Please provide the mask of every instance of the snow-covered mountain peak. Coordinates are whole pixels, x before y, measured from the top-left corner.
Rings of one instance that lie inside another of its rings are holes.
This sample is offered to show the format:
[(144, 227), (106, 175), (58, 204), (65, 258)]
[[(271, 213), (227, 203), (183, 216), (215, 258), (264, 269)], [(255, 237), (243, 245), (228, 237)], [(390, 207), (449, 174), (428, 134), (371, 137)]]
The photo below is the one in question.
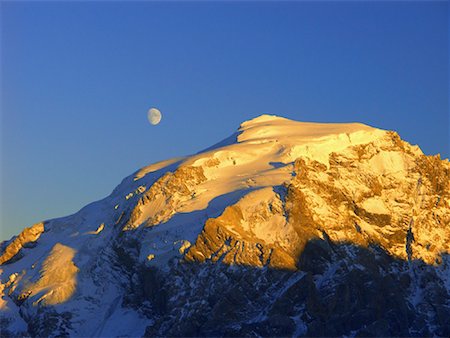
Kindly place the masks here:
[(263, 114), (249, 120), (247, 120), (241, 123), (240, 128), (244, 128), (248, 126), (254, 125), (267, 122), (270, 121), (285, 120), (289, 121), (289, 119), (280, 116), (269, 114)]
[[(308, 325), (311, 335), (322, 335), (312, 323), (301, 321), (314, 317), (313, 310), (288, 303), (306, 290), (313, 296), (317, 290), (334, 295), (337, 274), (345, 286), (364, 272), (376, 284), (399, 271), (411, 279), (423, 272), (413, 271), (414, 263), (435, 267), (440, 274), (435, 288), (449, 288), (450, 218), (450, 163), (435, 156), (425, 156), (419, 148), (401, 140), (397, 134), (356, 123), (335, 124), (298, 122), (272, 115), (263, 115), (245, 122), (230, 137), (194, 155), (167, 160), (144, 167), (123, 180), (106, 199), (92, 203), (73, 215), (36, 224), (1, 246), (0, 321), (10, 333), (18, 335), (46, 336), (66, 335), (83, 336), (140, 335), (159, 336), (199, 335), (181, 326), (193, 313), (208, 313), (208, 325), (202, 328), (205, 335), (218, 336), (210, 328), (223, 325), (223, 306), (214, 310), (215, 298), (203, 299), (203, 292), (214, 293), (209, 282), (199, 283), (208, 275), (219, 290), (232, 286), (222, 284), (224, 266), (244, 266), (244, 278), (238, 274), (246, 294), (256, 291), (245, 272), (251, 270), (262, 278), (257, 282), (267, 293), (271, 305), (256, 317), (250, 306), (243, 326), (229, 325), (240, 330), (229, 334), (246, 336), (245, 329), (287, 309), (293, 313), (309, 311), (307, 315), (296, 317), (295, 331), (248, 331), (249, 335), (300, 335)], [(413, 295), (412, 306), (424, 303), (427, 297), (415, 291), (420, 283), (401, 282), (406, 284), (400, 296)], [(352, 329), (345, 327), (329, 335), (353, 335), (360, 326)], [(241, 303), (232, 296), (231, 306), (224, 298), (225, 309)], [(430, 309), (427, 304), (416, 310), (424, 318), (430, 318), (421, 309)], [(120, 326), (115, 324), (124, 320), (132, 324)], [(411, 333), (395, 331), (393, 335), (407, 335)], [(276, 305), (285, 296), (287, 304)], [(282, 319), (288, 323), (294, 315)]]
[[(384, 131), (359, 123), (324, 123), (302, 122), (295, 121), (273, 115), (263, 115), (245, 122), (240, 125), (237, 141), (241, 143), (243, 142), (260, 143), (275, 141), (288, 146), (301, 144), (322, 142), (326, 139), (330, 139), (336, 144), (340, 143), (338, 139), (348, 138), (349, 143), (358, 143), (369, 142), (384, 135)], [(355, 136), (352, 141), (351, 136)]]
[[(202, 152), (172, 163), (178, 163), (173, 177), (163, 176), (160, 182), (166, 186), (170, 180), (181, 180), (186, 188), (186, 195), (181, 196), (177, 189), (178, 183), (172, 186), (174, 190), (168, 189), (166, 197), (160, 196), (161, 202), (156, 202), (154, 187), (143, 194), (146, 196), (134, 210), (132, 220), (127, 224), (127, 228), (135, 228), (143, 224), (155, 224), (168, 221), (174, 214), (205, 210), (214, 199), (239, 191), (284, 185), (291, 179), (294, 172), (294, 163), (297, 158), (305, 158), (323, 163), (326, 167), (330, 166), (330, 154), (344, 151), (348, 148), (372, 142), (389, 143), (391, 138), (387, 132), (360, 124), (331, 124), (298, 122), (272, 115), (263, 115), (240, 125), (236, 139), (231, 137)], [(145, 178), (146, 173), (153, 173), (158, 166), (147, 167), (135, 177)], [(151, 203), (144, 203), (151, 194), (155, 200)], [(170, 208), (163, 202), (170, 196)]]

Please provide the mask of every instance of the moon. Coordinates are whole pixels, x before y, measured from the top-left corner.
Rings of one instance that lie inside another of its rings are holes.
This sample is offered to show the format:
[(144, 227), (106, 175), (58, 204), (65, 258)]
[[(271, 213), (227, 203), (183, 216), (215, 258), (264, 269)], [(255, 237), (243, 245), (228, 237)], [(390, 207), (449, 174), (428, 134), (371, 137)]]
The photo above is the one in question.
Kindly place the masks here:
[(152, 109), (149, 109), (147, 115), (149, 121), (152, 125), (156, 125), (159, 124), (162, 118), (162, 114), (161, 113), (158, 109), (154, 108), (150, 108)]

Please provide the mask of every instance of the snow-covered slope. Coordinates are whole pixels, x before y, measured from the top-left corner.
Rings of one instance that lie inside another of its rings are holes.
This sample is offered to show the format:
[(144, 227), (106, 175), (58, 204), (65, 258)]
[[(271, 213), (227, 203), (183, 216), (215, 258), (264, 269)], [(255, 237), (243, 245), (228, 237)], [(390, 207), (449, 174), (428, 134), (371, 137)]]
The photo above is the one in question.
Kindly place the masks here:
[[(160, 162), (141, 169), (123, 180), (110, 196), (89, 205), (73, 215), (36, 224), (2, 245), (1, 264), (1, 322), (6, 334), (95, 336), (146, 335), (221, 335), (234, 334), (283, 335), (320, 334), (316, 319), (336, 314), (328, 308), (316, 313), (305, 305), (306, 299), (322, 292), (324, 299), (357, 271), (363, 271), (374, 284), (393, 273), (404, 290), (400, 293), (405, 306), (416, 309), (417, 328), (392, 329), (391, 334), (433, 333), (439, 335), (450, 328), (450, 324), (438, 319), (449, 312), (450, 164), (436, 156), (425, 156), (419, 148), (402, 141), (395, 132), (381, 130), (361, 124), (325, 124), (297, 122), (275, 116), (263, 115), (241, 124), (237, 132), (223, 141), (195, 155)], [(234, 280), (254, 278), (261, 291), (238, 308), (222, 304), (216, 293), (237, 283), (248, 297), (251, 286)], [(289, 315), (274, 306), (293, 288), (303, 284), (309, 291), (305, 299), (299, 301)], [(379, 319), (370, 314), (358, 325), (322, 332), (330, 334), (378, 333)], [(426, 294), (421, 269), (436, 276), (436, 286), (431, 290), (441, 293), (442, 302), (429, 310), (431, 296)], [(243, 315), (234, 319), (234, 312), (218, 325), (214, 320), (217, 307), (224, 311), (231, 308)], [(284, 324), (278, 331), (273, 315)], [(189, 327), (173, 324), (190, 319)], [(206, 291), (203, 280), (213, 289)], [(406, 275), (411, 282), (400, 282)], [(203, 311), (207, 318), (196, 318)]]

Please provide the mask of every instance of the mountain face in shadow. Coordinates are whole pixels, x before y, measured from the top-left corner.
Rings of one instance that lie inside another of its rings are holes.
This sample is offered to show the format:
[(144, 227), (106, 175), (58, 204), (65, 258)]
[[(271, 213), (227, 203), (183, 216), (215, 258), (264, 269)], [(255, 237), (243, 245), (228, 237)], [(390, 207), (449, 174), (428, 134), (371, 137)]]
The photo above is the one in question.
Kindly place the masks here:
[[(297, 271), (269, 268), (256, 268), (248, 266), (232, 266), (222, 263), (185, 264), (176, 263), (169, 274), (151, 269), (139, 277), (141, 284), (131, 286), (129, 294), (129, 306), (139, 306), (140, 292), (144, 288), (144, 294), (155, 306), (152, 313), (155, 322), (146, 329), (146, 336), (314, 336), (416, 336), (420, 337), (433, 335), (448, 336), (450, 327), (450, 318), (448, 289), (440, 278), (437, 269), (421, 261), (407, 262), (394, 258), (378, 246), (363, 248), (347, 243), (334, 243), (324, 240), (311, 240), (305, 247)], [(158, 293), (144, 287), (150, 281), (157, 281)]]
[(1, 283), (0, 318), (3, 336), (341, 336), (450, 336), (450, 163), (437, 156), (425, 156), (419, 148), (401, 140), (396, 133), (358, 124), (322, 124), (297, 122), (274, 116), (264, 115), (242, 124), (237, 132), (225, 140), (194, 155), (165, 161), (145, 167), (123, 180), (108, 197), (84, 207), (76, 214), (35, 224), (0, 246)]

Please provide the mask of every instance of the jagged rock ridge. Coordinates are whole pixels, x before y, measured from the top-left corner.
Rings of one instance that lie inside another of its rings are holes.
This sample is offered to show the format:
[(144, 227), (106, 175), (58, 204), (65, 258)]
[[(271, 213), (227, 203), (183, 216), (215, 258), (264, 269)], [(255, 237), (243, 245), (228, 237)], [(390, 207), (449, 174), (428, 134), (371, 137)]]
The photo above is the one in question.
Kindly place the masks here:
[(54, 336), (58, 335), (93, 336), (147, 335), (152, 336), (247, 336), (398, 335), (403, 336), (450, 335), (450, 260), (450, 163), (435, 156), (425, 156), (419, 148), (401, 140), (396, 133), (358, 124), (322, 124), (297, 122), (274, 116), (264, 115), (242, 124), (237, 133), (212, 147), (192, 156), (170, 160), (145, 167), (125, 179), (107, 198), (89, 205), (73, 215), (40, 223), (1, 245), (1, 319), (4, 335)]

